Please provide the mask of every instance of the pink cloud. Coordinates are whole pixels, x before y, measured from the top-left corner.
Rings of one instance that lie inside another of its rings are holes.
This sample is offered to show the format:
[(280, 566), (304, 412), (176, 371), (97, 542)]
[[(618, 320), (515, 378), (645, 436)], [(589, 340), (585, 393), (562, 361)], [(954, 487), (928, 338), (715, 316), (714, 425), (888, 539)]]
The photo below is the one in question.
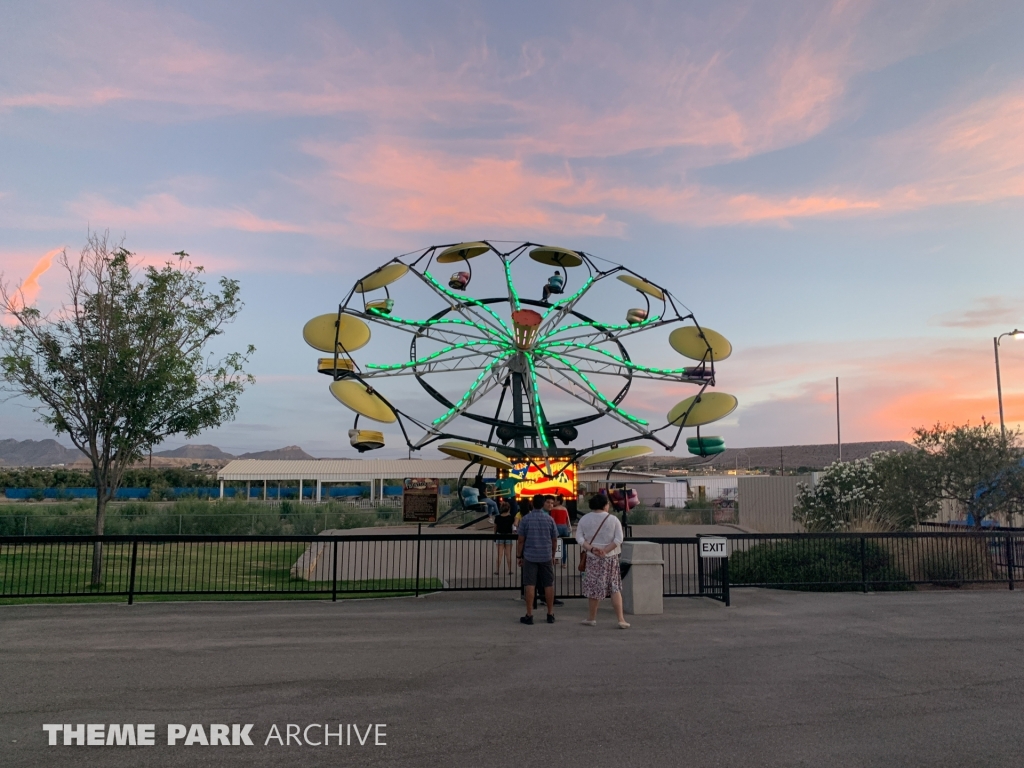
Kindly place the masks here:
[(357, 145), (307, 144), (305, 150), (324, 161), (329, 171), (315, 183), (351, 210), (347, 220), (358, 227), (407, 231), (435, 231), (486, 226), (502, 229), (620, 234), (623, 227), (602, 214), (570, 210), (580, 193), (570, 172), (544, 174), (528, 170), (519, 159), (467, 158), (393, 144), (379, 143)]
[(187, 205), (170, 193), (160, 193), (145, 197), (132, 206), (118, 205), (98, 195), (86, 195), (71, 205), (70, 210), (81, 219), (92, 224), (110, 224), (119, 228), (142, 227), (159, 229), (178, 228), (191, 230), (198, 229), (233, 229), (248, 232), (268, 233), (303, 232), (304, 228), (300, 225), (264, 218), (242, 208), (222, 208)]
[[(842, 344), (812, 342), (736, 348), (733, 356), (718, 365), (718, 390), (735, 394), (741, 402), (738, 411), (709, 432), (740, 436), (748, 444), (767, 445), (826, 440), (835, 435), (835, 376), (840, 376), (842, 425), (844, 440), (910, 439), (914, 428), (941, 422), (978, 424), (983, 419), (999, 423), (991, 343), (925, 338), (846, 341)], [(1024, 426), (1024, 344), (1006, 340), (1000, 350), (1005, 417), (1008, 427)], [(636, 381), (622, 406), (657, 423), (674, 403), (695, 393), (693, 386)]]
[(884, 195), (886, 209), (899, 210), (957, 203), (983, 203), (1024, 196), (1024, 143), (1020, 140), (1024, 133), (1024, 91), (1014, 90), (976, 101), (963, 108), (946, 110), (945, 114), (933, 115), (905, 131), (882, 140), (877, 164), (891, 166), (902, 180)]
[[(39, 258), (30, 272), (17, 286), (12, 288), (11, 300), (7, 310), (19, 310), (27, 306), (34, 306), (38, 297), (40, 290), (39, 280), (50, 268), (55, 257), (63, 252), (64, 248), (57, 248), (49, 251)], [(16, 322), (4, 312), (3, 322), (8, 325)]]
[(331, 201), (332, 207), (347, 210), (347, 223), (356, 229), (436, 232), (485, 227), (521, 231), (625, 235), (624, 213), (643, 215), (661, 221), (699, 226), (749, 222), (785, 222), (792, 219), (878, 209), (878, 201), (850, 199), (832, 195), (775, 198), (750, 194), (732, 195), (694, 185), (658, 186), (619, 183), (603, 178), (599, 172), (575, 173), (565, 166), (558, 170), (538, 170), (516, 157), (464, 157), (401, 142), (379, 141), (347, 144), (307, 143), (304, 150), (323, 161), (327, 172), (307, 185), (311, 195)]

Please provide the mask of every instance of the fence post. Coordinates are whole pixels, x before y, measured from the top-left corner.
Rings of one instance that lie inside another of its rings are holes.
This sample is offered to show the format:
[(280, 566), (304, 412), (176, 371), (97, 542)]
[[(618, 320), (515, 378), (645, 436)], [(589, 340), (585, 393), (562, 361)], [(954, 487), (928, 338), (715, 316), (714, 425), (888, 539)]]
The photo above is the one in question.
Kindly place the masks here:
[(128, 604), (132, 605), (134, 601), (134, 596), (136, 572), (137, 553), (138, 545), (138, 541), (136, 538), (132, 543), (132, 551), (130, 563), (130, 571), (128, 595)]
[(700, 556), (700, 549), (699, 536), (698, 538), (697, 566), (698, 574), (698, 583), (699, 595), (703, 596), (705, 592), (704, 563), (704, 558)]
[(721, 568), (723, 597), (725, 606), (730, 607), (729, 569), (729, 558), (727, 555), (723, 560)]
[(860, 542), (860, 553), (861, 569), (862, 591), (865, 595), (868, 591), (866, 562), (866, 538), (861, 535)]
[(337, 598), (337, 576), (338, 562), (337, 558), (338, 548), (338, 542), (336, 538), (333, 541), (332, 568), (332, 602), (336, 602)]
[(419, 594), (420, 578), (420, 563), (421, 541), (421, 535), (422, 523), (418, 523), (417, 528), (417, 541), (416, 562), (415, 585), (415, 595), (417, 598)]
[(1014, 575), (1015, 559), (1015, 547), (1013, 541), (1013, 533), (1006, 533), (1006, 557), (1008, 577), (1008, 586), (1011, 591), (1015, 589)]

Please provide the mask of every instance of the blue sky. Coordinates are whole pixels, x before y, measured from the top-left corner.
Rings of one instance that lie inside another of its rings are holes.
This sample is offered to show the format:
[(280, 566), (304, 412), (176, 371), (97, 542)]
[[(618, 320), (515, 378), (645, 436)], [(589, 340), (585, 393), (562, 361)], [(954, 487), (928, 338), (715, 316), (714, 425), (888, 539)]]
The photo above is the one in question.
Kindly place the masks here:
[[(715, 429), (733, 446), (826, 442), (834, 439), (833, 376), (842, 377), (845, 439), (907, 439), (916, 425), (997, 419), (991, 337), (1022, 324), (1024, 153), (1024, 6), (1013, 2), (962, 3), (458, 3), (292, 4), (42, 2), (4, 5), (0, 42), (0, 271), (46, 310), (60, 301), (63, 279), (46, 255), (83, 246), (88, 228), (106, 230), (151, 263), (183, 248), (212, 273), (239, 278), (247, 308), (221, 341), (226, 350), (254, 343), (256, 386), (244, 396), (237, 421), (199, 439), (238, 453), (298, 443), (317, 456), (348, 455), (349, 414), (331, 398), (299, 333), (306, 319), (334, 307), (357, 277), (396, 254), (439, 243), (485, 238), (533, 240), (586, 250), (660, 279), (708, 325), (732, 339), (736, 353), (719, 367), (718, 387), (740, 397), (741, 407)], [(1024, 422), (1024, 342), (1003, 341), (1004, 398), (1010, 422)], [(0, 437), (49, 437), (24, 401), (0, 403)], [(651, 345), (639, 349), (652, 364), (672, 362), (671, 350)], [(647, 393), (666, 412), (677, 397), (669, 391)]]

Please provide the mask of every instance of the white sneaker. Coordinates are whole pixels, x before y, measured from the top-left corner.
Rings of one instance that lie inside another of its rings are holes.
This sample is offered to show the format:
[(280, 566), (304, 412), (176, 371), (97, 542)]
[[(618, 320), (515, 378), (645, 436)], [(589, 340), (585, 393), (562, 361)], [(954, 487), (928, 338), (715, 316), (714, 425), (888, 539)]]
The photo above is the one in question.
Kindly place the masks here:
[(596, 626), (597, 623), (596, 620), (584, 620), (580, 623), (583, 625), (590, 626)]
[(618, 622), (618, 627), (621, 629), (626, 629), (630, 628), (630, 624), (624, 621), (620, 621), (622, 622)]

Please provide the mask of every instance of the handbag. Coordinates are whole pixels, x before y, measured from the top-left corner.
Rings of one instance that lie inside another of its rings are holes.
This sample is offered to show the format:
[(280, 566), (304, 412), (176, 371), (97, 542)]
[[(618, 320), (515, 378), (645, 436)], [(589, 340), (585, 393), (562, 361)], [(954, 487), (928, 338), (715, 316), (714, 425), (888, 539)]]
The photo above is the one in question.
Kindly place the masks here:
[[(587, 552), (581, 547), (580, 557), (578, 569), (581, 573), (586, 571)], [(606, 517), (595, 532), (588, 544), (592, 544), (610, 515), (610, 513), (606, 513)]]

